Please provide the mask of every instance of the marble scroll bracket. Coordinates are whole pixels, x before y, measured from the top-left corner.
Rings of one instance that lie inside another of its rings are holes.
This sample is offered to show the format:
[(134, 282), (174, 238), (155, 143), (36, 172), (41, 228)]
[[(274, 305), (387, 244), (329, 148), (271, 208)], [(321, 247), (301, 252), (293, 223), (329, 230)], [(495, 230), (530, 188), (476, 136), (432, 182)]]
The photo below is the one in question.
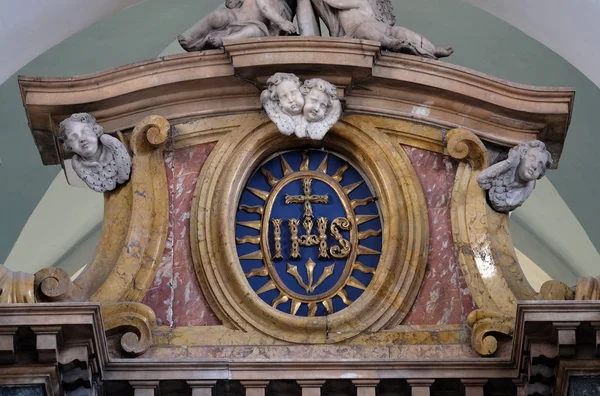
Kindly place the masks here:
[(497, 351), (498, 347), (497, 335), (504, 335), (512, 338), (514, 331), (514, 317), (502, 314), (497, 312), (480, 309), (470, 313), (467, 318), (467, 324), (472, 328), (471, 339), (471, 344), (474, 350), (481, 356), (491, 356)]
[(489, 206), (484, 192), (477, 183), (477, 176), (487, 166), (488, 160), (487, 150), (481, 141), (473, 132), (463, 129), (454, 129), (447, 132), (445, 139), (447, 154), (460, 161), (455, 180), (452, 195), (451, 212), (453, 236), (458, 255), (459, 263), (470, 291), (477, 306), (481, 309), (514, 318), (518, 300), (526, 300), (537, 299), (536, 294), (527, 282), (518, 263), (511, 239), (508, 216), (494, 212)]
[(96, 257), (86, 270), (75, 282), (74, 295), (73, 299), (81, 301), (92, 301), (104, 303), (123, 301), (137, 302), (142, 300), (154, 277), (156, 269), (164, 250), (168, 229), (169, 196), (163, 154), (164, 147), (170, 134), (170, 123), (160, 116), (148, 116), (135, 127), (130, 137), (130, 147), (132, 155), (132, 169), (130, 181), (125, 185), (111, 192), (105, 194), (105, 206), (102, 232)]
[(149, 307), (140, 303), (121, 303), (104, 304), (101, 309), (106, 336), (120, 335), (120, 345), (122, 350), (126, 356), (136, 357), (141, 355), (147, 351), (153, 344), (152, 330), (156, 325), (156, 317), (154, 311)]
[(49, 302), (59, 302), (70, 301), (72, 294), (73, 284), (67, 273), (63, 269), (51, 267), (43, 269), (32, 275), (24, 272), (14, 272), (0, 264), (0, 303), (9, 304)]

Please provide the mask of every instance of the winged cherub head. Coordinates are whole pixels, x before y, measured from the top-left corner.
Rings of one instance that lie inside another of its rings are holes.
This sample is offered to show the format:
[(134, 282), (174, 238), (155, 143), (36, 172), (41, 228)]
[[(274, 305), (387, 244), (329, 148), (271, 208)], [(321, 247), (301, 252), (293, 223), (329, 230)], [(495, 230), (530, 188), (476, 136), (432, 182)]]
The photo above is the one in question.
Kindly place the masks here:
[(300, 91), (300, 80), (295, 74), (277, 72), (267, 80), (267, 87), (266, 94), (270, 100), (278, 103), (283, 112), (291, 116), (301, 115), (305, 102), (304, 98)]
[(515, 176), (523, 182), (530, 182), (539, 179), (544, 176), (547, 168), (552, 166), (553, 162), (551, 155), (546, 149), (545, 144), (540, 141), (535, 140), (522, 143), (510, 151), (516, 150), (520, 158), (519, 164), (517, 167)]
[(304, 103), (305, 101), (303, 112), (305, 119), (310, 122), (318, 122), (324, 119), (328, 111), (332, 106), (334, 101), (338, 100), (337, 97), (337, 90), (336, 86), (322, 79), (317, 78), (306, 80), (300, 89), (300, 91), (304, 96)]
[(103, 133), (103, 129), (100, 125), (96, 123), (96, 119), (91, 115), (87, 113), (75, 113), (68, 118), (62, 121), (59, 125), (59, 138), (63, 143), (63, 148), (68, 152), (72, 152), (80, 156), (81, 158), (90, 160), (97, 156), (100, 150), (99, 138)]

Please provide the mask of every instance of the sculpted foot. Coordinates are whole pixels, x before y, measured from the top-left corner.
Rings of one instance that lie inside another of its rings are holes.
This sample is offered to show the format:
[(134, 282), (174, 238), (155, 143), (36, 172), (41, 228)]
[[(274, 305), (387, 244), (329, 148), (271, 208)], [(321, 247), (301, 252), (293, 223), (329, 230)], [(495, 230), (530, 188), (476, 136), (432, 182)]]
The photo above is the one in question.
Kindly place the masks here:
[(209, 35), (206, 39), (206, 41), (209, 47), (214, 48), (219, 48), (223, 46), (223, 41), (221, 37)]
[(177, 36), (178, 41), (182, 48), (187, 51), (191, 51), (192, 50), (190, 47), (191, 38), (185, 36), (181, 34)]
[(437, 49), (436, 47), (435, 55), (437, 58), (446, 57), (450, 56), (454, 52), (453, 48), (449, 47), (438, 47)]

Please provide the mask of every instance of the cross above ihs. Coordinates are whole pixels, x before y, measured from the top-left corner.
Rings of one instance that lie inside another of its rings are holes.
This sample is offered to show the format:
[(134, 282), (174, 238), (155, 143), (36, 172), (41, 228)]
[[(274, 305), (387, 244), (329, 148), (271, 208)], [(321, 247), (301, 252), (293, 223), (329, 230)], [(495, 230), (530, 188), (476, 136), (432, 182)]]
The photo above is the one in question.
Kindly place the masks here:
[[(304, 204), (304, 217), (303, 226), (306, 234), (297, 239), (297, 225), (290, 221), (290, 228), (292, 236), (292, 252), (291, 256), (295, 258), (299, 257), (299, 250), (297, 244), (298, 243), (304, 246), (308, 246), (323, 245), (323, 238), (317, 235), (312, 235), (313, 221), (314, 217), (312, 205), (317, 203), (328, 204), (328, 194), (316, 195), (312, 194), (312, 178), (302, 178), (303, 190), (304, 195), (285, 195), (285, 204)], [(327, 221), (325, 218), (318, 218), (319, 234), (324, 236), (326, 231)], [(326, 257), (326, 249), (324, 254), (320, 253), (320, 257)], [(296, 244), (293, 242), (296, 236)]]

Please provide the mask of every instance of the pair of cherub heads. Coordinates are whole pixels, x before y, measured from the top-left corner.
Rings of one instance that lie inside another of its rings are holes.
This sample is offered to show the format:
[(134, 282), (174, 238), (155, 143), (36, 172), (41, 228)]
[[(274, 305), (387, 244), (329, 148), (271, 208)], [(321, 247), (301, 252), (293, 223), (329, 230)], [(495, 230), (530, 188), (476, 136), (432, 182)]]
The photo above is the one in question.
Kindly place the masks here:
[(341, 114), (341, 104), (339, 100), (336, 86), (322, 79), (316, 78), (307, 80), (302, 83), (296, 75), (288, 73), (276, 73), (267, 80), (267, 89), (262, 92), (261, 101), (269, 117), (278, 127), (280, 132), (286, 135), (294, 134), (300, 138), (309, 138), (317, 140), (321, 140), (332, 126), (337, 122)]

